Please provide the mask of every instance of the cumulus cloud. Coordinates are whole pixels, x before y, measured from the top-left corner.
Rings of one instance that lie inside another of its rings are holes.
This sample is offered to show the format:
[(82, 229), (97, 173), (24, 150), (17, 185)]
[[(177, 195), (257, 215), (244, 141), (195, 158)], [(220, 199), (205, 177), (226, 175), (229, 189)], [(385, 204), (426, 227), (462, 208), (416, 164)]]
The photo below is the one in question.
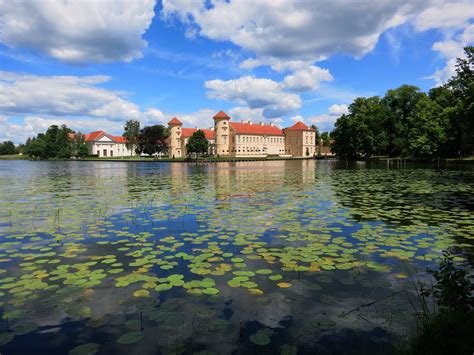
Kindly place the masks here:
[(0, 42), (12, 48), (24, 48), (42, 53), (68, 63), (77, 63), (123, 61), (129, 61), (142, 56), (142, 51), (148, 44), (141, 37), (150, 25), (154, 14), (155, 0), (141, 0), (89, 1), (85, 3), (81, 0), (58, 1), (54, 0), (20, 0), (18, 1), (0, 1)]
[(103, 76), (41, 76), (8, 72), (0, 72), (0, 112), (7, 114), (27, 114), (65, 116), (84, 116), (105, 117), (110, 120), (138, 119), (141, 115), (139, 107), (126, 99), (124, 93), (107, 90), (96, 85), (109, 81), (111, 77)]
[(292, 117), (290, 117), (291, 122), (292, 121), (295, 122), (302, 121), (300, 122), (305, 122), (305, 120), (303, 116), (301, 115), (296, 115)]
[[(9, 118), (7, 115), (0, 115), (0, 141), (10, 140), (16, 143), (24, 143), (27, 138), (35, 136), (39, 133), (45, 132), (50, 125), (66, 125), (74, 131), (80, 131), (84, 133), (89, 133), (93, 131), (102, 130), (115, 135), (121, 135), (123, 132), (124, 121), (111, 121), (106, 118), (96, 117), (75, 117), (59, 116), (55, 117), (32, 115), (26, 115), (20, 123), (18, 119)], [(167, 122), (173, 117), (178, 117), (183, 122), (185, 127), (198, 127), (205, 128), (213, 126), (214, 123), (212, 118), (217, 111), (213, 109), (202, 109), (192, 113), (166, 112), (157, 109), (151, 108), (144, 111), (138, 119), (141, 123), (141, 127), (148, 125), (162, 124), (166, 126)]]
[(447, 82), (450, 78), (456, 74), (456, 68), (457, 58), (461, 58), (465, 57), (464, 52), (464, 47), (473, 43), (474, 43), (474, 24), (466, 25), (466, 26), (461, 33), (451, 34), (446, 40), (433, 43), (432, 49), (440, 54), (440, 56), (447, 60), (446, 64), (443, 68), (439, 69), (432, 75), (429, 78), (434, 80), (437, 86), (442, 85)]
[(308, 118), (309, 123), (316, 125), (320, 131), (331, 131), (334, 129), (334, 125), (337, 119), (343, 114), (348, 114), (349, 112), (348, 106), (344, 104), (332, 104), (328, 109), (328, 113), (323, 114), (316, 116)]
[(24, 118), (23, 123), (14, 123), (5, 116), (0, 116), (0, 141), (10, 140), (16, 143), (24, 143), (27, 138), (35, 136), (39, 133), (45, 132), (50, 125), (60, 125), (64, 124), (76, 131), (80, 131), (84, 133), (100, 130), (104, 130), (111, 134), (121, 135), (123, 131), (123, 123), (111, 121), (104, 119), (94, 119), (82, 118), (84, 119), (58, 117), (53, 118), (34, 116), (28, 116)]
[[(309, 68), (316, 62), (326, 59), (337, 53), (344, 53), (360, 58), (373, 50), (383, 32), (403, 24), (412, 23), (417, 31), (436, 29), (446, 34), (448, 42), (456, 31), (464, 30), (471, 24), (474, 17), (474, 8), (472, 0), (422, 0), (404, 1), (382, 0), (377, 1), (361, 0), (349, 5), (346, 0), (292, 0), (260, 1), (255, 2), (244, 0), (218, 1), (195, 0), (163, 0), (162, 17), (169, 20), (175, 18), (185, 24), (195, 36), (199, 35), (215, 40), (228, 41), (254, 54), (254, 58), (248, 58), (240, 63), (240, 67), (249, 70), (266, 64), (276, 71), (289, 71), (293, 73), (286, 78), (287, 89), (297, 91), (311, 90), (318, 87), (319, 82)], [(456, 58), (452, 55), (444, 57), (447, 64), (431, 76), (438, 84), (444, 83), (453, 73)], [(400, 44), (399, 39), (389, 34), (387, 38), (391, 44), (393, 57), (396, 61)], [(459, 47), (458, 43), (468, 44), (473, 43), (465, 40), (454, 39), (458, 44), (449, 50), (453, 52)], [(438, 51), (442, 45), (434, 45), (433, 50)], [(453, 43), (445, 43), (446, 51), (448, 46), (453, 47)]]
[(263, 109), (259, 108), (253, 109), (246, 107), (234, 107), (229, 110), (229, 114), (235, 121), (239, 120), (243, 120), (247, 121), (249, 120), (253, 122), (258, 122), (264, 120), (265, 117), (263, 115)]
[(332, 115), (337, 115), (339, 116), (343, 114), (348, 114), (349, 112), (348, 106), (344, 104), (334, 104), (329, 107), (329, 113)]
[(275, 118), (289, 113), (301, 107), (301, 98), (296, 94), (285, 92), (279, 83), (269, 79), (257, 78), (250, 76), (244, 76), (237, 79), (225, 81), (221, 80), (211, 80), (205, 82), (205, 86), (208, 90), (207, 96), (212, 98), (235, 102), (246, 105), (251, 109), (263, 109), (263, 116), (267, 118)]
[(323, 69), (319, 67), (315, 66), (310, 66), (305, 68), (300, 69), (285, 77), (282, 84), (284, 88), (291, 91), (302, 92), (312, 90), (319, 88), (321, 82), (326, 81), (332, 81), (333, 77), (327, 69)]
[(418, 31), (425, 31), (431, 29), (445, 29), (462, 27), (468, 23), (470, 19), (474, 17), (474, 8), (472, 0), (464, 1), (454, 1), (431, 1), (431, 6), (420, 13), (414, 21), (415, 27)]
[(372, 50), (376, 44), (381, 33), (387, 29), (402, 24), (427, 7), (427, 2), (420, 0), (405, 2), (386, 0), (373, 1), (363, 0), (351, 5), (342, 0), (298, 1), (260, 1), (254, 2), (242, 0), (212, 2), (211, 7), (207, 1), (176, 1), (164, 0), (162, 14), (164, 18), (176, 17), (203, 36), (216, 40), (226, 40), (255, 53), (258, 58), (246, 62), (244, 66), (250, 67), (260, 65), (273, 59), (318, 61), (339, 52), (347, 53), (359, 58)]

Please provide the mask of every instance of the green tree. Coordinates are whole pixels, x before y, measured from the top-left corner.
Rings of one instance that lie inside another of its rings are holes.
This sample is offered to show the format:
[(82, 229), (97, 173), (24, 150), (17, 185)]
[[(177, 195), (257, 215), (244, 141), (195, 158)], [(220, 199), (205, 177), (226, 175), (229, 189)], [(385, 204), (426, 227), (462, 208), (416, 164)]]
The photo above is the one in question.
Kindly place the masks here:
[(140, 122), (136, 120), (127, 120), (124, 126), (124, 131), (123, 136), (126, 140), (125, 146), (131, 151), (131, 156), (138, 146), (138, 142), (140, 133)]
[(381, 102), (387, 107), (387, 116), (384, 125), (386, 127), (387, 135), (387, 152), (389, 156), (404, 155), (408, 155), (407, 129), (409, 120), (415, 113), (417, 103), (424, 95), (417, 86), (403, 85), (396, 89), (388, 90), (388, 91)]
[(336, 122), (336, 128), (333, 132), (333, 137), (335, 141), (332, 146), (332, 150), (338, 155), (346, 159), (352, 160), (360, 158), (368, 158), (376, 154), (381, 154), (386, 150), (387, 144), (386, 132), (384, 128), (384, 124), (387, 114), (387, 109), (381, 102), (380, 98), (375, 96), (368, 98), (357, 98), (349, 107), (349, 114), (345, 115), (339, 125)]
[(316, 125), (312, 124), (311, 127), (311, 128), (315, 130), (315, 138), (316, 146), (319, 146), (320, 144), (320, 134), (319, 130)]
[(349, 115), (344, 114), (335, 122), (335, 128), (332, 133), (333, 133), (334, 142), (331, 146), (331, 150), (341, 159), (354, 160), (358, 158), (357, 149), (354, 138), (354, 129)]
[(319, 137), (322, 142), (323, 146), (328, 147), (330, 143), (330, 133), (328, 132), (322, 132)]
[(209, 143), (206, 137), (205, 138), (205, 133), (201, 130), (197, 130), (189, 139), (187, 145), (186, 143), (186, 148), (188, 153), (195, 153), (197, 157), (201, 154), (208, 153)]
[(36, 138), (32, 138), (28, 143), (27, 141), (26, 150), (26, 154), (32, 158), (37, 159), (44, 159), (48, 158), (47, 144), (43, 133), (39, 133)]
[(464, 48), (466, 58), (457, 58), (456, 75), (448, 81), (447, 85), (453, 92), (456, 102), (455, 109), (451, 116), (450, 129), (452, 137), (450, 143), (454, 145), (458, 155), (467, 155), (474, 154), (474, 46), (469, 46)]
[(42, 133), (38, 134), (37, 137), (28, 141), (25, 148), (25, 152), (31, 157), (38, 159), (44, 159), (51, 158), (62, 159), (69, 158), (71, 155), (70, 139), (69, 135), (72, 131), (64, 125), (61, 126), (53, 125), (48, 128), (45, 134)]
[(85, 142), (85, 136), (80, 132), (76, 132), (78, 133), (75, 133), (72, 139), (71, 138), (69, 144), (70, 148), (71, 156), (76, 156), (74, 157), (83, 158), (85, 157), (89, 154), (89, 150)]
[(145, 126), (140, 132), (138, 140), (138, 144), (137, 151), (139, 154), (143, 153), (151, 156), (158, 153), (166, 153), (168, 149), (165, 139), (167, 138), (168, 134), (168, 130), (162, 125)]
[(0, 143), (0, 155), (8, 155), (15, 154), (15, 146), (13, 142), (9, 141), (4, 141), (6, 142)]
[(429, 157), (439, 153), (439, 148), (445, 143), (447, 138), (446, 135), (447, 121), (444, 116), (442, 108), (434, 101), (424, 95), (417, 103), (415, 111), (410, 118), (409, 121), (406, 135), (408, 147), (407, 148), (410, 155), (419, 156), (425, 156)]
[(24, 144), (19, 144), (19, 145), (15, 147), (15, 154), (23, 154), (25, 153), (26, 145)]

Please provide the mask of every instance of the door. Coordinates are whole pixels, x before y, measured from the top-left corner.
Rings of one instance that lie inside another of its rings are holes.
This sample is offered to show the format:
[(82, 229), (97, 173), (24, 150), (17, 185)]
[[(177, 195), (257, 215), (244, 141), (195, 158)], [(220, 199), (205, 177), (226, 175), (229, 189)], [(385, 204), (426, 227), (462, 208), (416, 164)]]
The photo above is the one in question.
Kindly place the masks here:
[(107, 149), (103, 149), (103, 157), (107, 157)]

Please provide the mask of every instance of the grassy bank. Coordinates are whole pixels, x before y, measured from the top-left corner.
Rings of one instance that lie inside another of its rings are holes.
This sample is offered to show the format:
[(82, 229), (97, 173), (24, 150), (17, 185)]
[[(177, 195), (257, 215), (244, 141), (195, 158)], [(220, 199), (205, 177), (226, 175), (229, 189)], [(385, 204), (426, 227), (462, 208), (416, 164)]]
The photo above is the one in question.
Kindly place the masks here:
[(0, 155), (0, 160), (25, 160), (29, 159), (29, 157), (25, 155), (22, 155), (15, 154), (11, 155)]
[(147, 162), (166, 162), (197, 163), (230, 162), (255, 161), (264, 161), (287, 160), (299, 160), (316, 159), (313, 157), (217, 157), (219, 158), (211, 157), (205, 157), (196, 159), (178, 158), (173, 159), (165, 158), (140, 157), (106, 158), (101, 158), (91, 157), (83, 159), (83, 161), (110, 161), (133, 162), (138, 162), (142, 161)]

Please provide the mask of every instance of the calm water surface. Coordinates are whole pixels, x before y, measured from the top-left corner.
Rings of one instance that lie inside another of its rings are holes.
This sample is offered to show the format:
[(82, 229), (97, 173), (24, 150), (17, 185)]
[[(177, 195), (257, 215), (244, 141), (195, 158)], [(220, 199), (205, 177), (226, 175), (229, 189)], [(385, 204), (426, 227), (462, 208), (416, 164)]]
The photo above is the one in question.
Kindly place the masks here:
[(223, 163), (206, 165), (157, 163), (0, 161), (0, 354), (155, 354), (204, 354), (389, 353), (397, 341), (404, 338), (412, 325), (415, 310), (412, 281), (426, 279), (426, 268), (435, 268), (445, 249), (452, 248), (460, 265), (472, 271), (474, 236), (474, 171), (470, 169), (444, 170), (419, 167), (389, 169), (385, 166), (347, 165), (326, 161), (294, 161)]

